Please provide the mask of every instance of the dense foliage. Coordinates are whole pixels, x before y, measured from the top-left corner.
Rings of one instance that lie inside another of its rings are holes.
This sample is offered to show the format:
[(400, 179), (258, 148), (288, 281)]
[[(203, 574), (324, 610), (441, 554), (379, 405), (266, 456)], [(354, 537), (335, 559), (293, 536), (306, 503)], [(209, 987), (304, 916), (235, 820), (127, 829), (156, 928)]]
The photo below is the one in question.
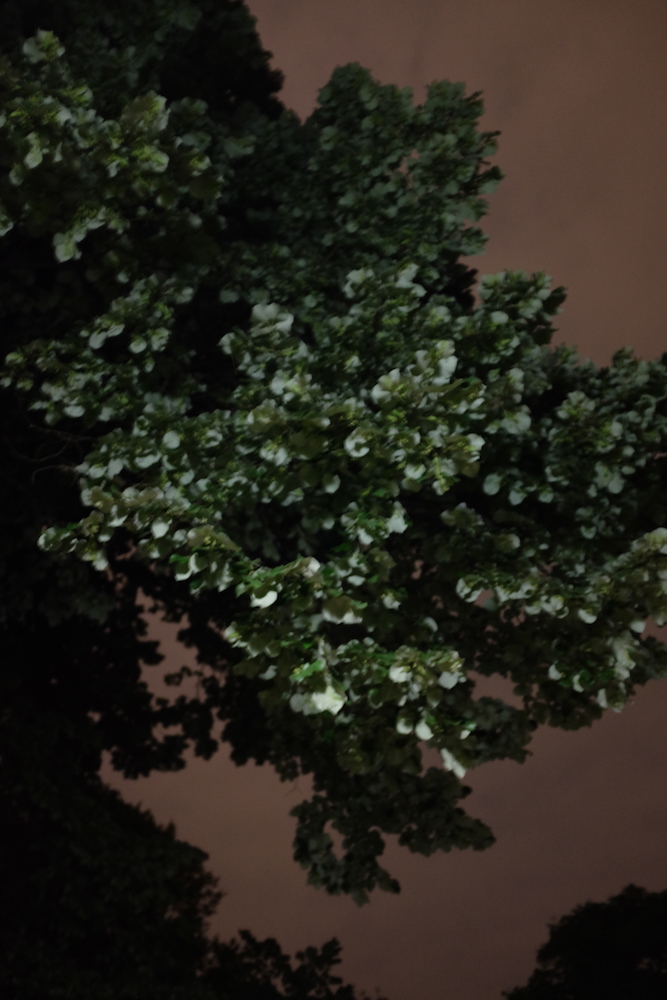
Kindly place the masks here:
[[(0, 138), (0, 307), (7, 346), (2, 383), (16, 480), (7, 486), (6, 555), (12, 574), (7, 630), (62, 629), (79, 655), (33, 668), (43, 698), (75, 711), (96, 754), (107, 748), (127, 776), (180, 765), (187, 741), (206, 757), (217, 748), (219, 719), (236, 761), (270, 762), (284, 779), (311, 773), (315, 794), (296, 808), (295, 855), (314, 884), (364, 901), (372, 888), (399, 889), (378, 861), (388, 833), (416, 852), (490, 846), (491, 831), (459, 807), (465, 770), (497, 758), (523, 759), (538, 724), (577, 728), (622, 705), (638, 685), (667, 673), (665, 646), (643, 634), (647, 617), (667, 621), (667, 529), (665, 525), (666, 357), (647, 363), (622, 350), (607, 369), (579, 362), (571, 347), (551, 348), (552, 322), (565, 297), (546, 275), (507, 271), (481, 280), (459, 259), (482, 252), (485, 238), (476, 225), (501, 172), (488, 164), (496, 134), (478, 131), (482, 102), (459, 84), (434, 83), (420, 107), (406, 90), (380, 85), (357, 64), (337, 69), (305, 123), (283, 108), (245, 9), (234, 2), (66, 3), (3, 5)], [(181, 628), (198, 661), (170, 681), (197, 674), (197, 694), (155, 702), (139, 677), (140, 664), (156, 654), (141, 639), (140, 596)], [(522, 707), (475, 694), (475, 673), (510, 678)], [(422, 768), (423, 743), (439, 751), (443, 767)], [(335, 852), (329, 826), (343, 834), (342, 855)]]
[(667, 892), (651, 892), (630, 884), (619, 894), (602, 903), (590, 902), (577, 907), (551, 927), (549, 941), (538, 951), (538, 967), (526, 985), (503, 994), (509, 1000), (588, 1000), (592, 997), (603, 997), (607, 1000), (662, 1000), (667, 992)]
[[(55, 753), (46, 718), (42, 719), (47, 738), (36, 726), (21, 731), (14, 747), (3, 739), (3, 752), (40, 754), (40, 765), (33, 773), (18, 765), (14, 755), (3, 762), (3, 796), (0, 805), (0, 870), (3, 878), (0, 899), (0, 994), (8, 1000), (134, 1000), (139, 996), (157, 1000), (351, 1000), (361, 996), (331, 971), (339, 960), (340, 947), (335, 940), (298, 954), (295, 965), (272, 938), (261, 942), (244, 930), (239, 939), (226, 943), (209, 937), (207, 927), (221, 894), (215, 890), (215, 878), (204, 869), (205, 853), (175, 839), (173, 828), (160, 829), (149, 814), (127, 804), (92, 776), (73, 778), (70, 761)], [(8, 785), (7, 778), (22, 778)]]

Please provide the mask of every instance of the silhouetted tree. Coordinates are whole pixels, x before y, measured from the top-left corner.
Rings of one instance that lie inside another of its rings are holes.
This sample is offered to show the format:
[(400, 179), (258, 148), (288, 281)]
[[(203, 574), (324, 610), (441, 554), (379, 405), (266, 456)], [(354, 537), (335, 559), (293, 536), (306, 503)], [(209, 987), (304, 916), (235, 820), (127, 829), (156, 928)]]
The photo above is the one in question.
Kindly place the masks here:
[[(143, 596), (119, 546), (113, 568), (103, 574), (75, 558), (54, 557), (36, 544), (44, 525), (78, 520), (83, 512), (74, 469), (92, 440), (69, 429), (52, 429), (40, 415), (28, 412), (19, 395), (5, 387), (0, 394), (0, 837), (0, 996), (9, 1000), (277, 1000), (286, 996), (311, 1000), (353, 1000), (358, 994), (332, 973), (340, 951), (337, 941), (299, 953), (294, 964), (273, 939), (258, 941), (246, 930), (240, 940), (224, 943), (208, 935), (208, 921), (221, 897), (202, 851), (176, 839), (173, 828), (160, 828), (149, 813), (125, 803), (98, 776), (103, 751), (109, 751), (114, 766), (130, 777), (183, 767), (184, 746), (192, 739), (199, 754), (209, 756), (217, 745), (210, 735), (212, 712), (196, 698), (158, 704), (141, 678), (141, 669), (161, 662), (156, 643), (144, 640)], [(135, 37), (147, 8), (140, 5), (34, 4), (0, 3), (1, 88), (0, 145), (3, 208), (13, 202), (5, 173), (13, 154), (8, 132), (30, 139), (31, 108), (13, 102), (9, 92), (18, 80), (6, 53), (20, 53), (24, 40), (52, 21), (72, 38), (71, 55), (76, 63), (77, 43), (85, 54), (92, 33), (109, 42), (108, 59), (136, 38), (139, 64), (154, 57), (159, 30), (151, 34), (152, 56), (146, 51), (147, 27)], [(80, 292), (93, 308), (98, 294), (54, 269), (40, 232), (2, 225), (0, 271), (3, 354), (25, 343), (31, 314), (47, 344), (71, 306), (73, 319)], [(171, 92), (204, 66), (196, 46), (226, 41), (226, 59), (197, 76), (197, 86), (218, 88), (232, 116), (235, 104), (253, 100), (269, 118), (281, 109), (272, 96), (280, 76), (269, 70), (246, 9), (239, 3), (209, 4), (209, 28), (181, 59)], [(96, 108), (117, 99), (116, 79), (103, 60), (90, 59), (88, 67), (97, 84)], [(45, 204), (67, 206), (74, 192), (45, 184)], [(170, 595), (172, 610), (184, 585), (159, 580), (146, 593)], [(28, 75), (24, 79), (37, 120), (49, 91), (35, 92)], [(44, 312), (46, 300), (62, 293), (61, 304), (50, 321)], [(117, 36), (108, 28), (113, 8), (119, 15)], [(89, 181), (82, 168), (77, 184)], [(123, 35), (120, 15), (128, 13)], [(172, 41), (179, 28), (171, 23)]]
[(62, 759), (52, 755), (52, 737), (27, 729), (15, 750), (44, 754), (40, 785), (6, 784), (13, 775), (5, 763), (0, 770), (4, 793), (0, 808), (0, 928), (0, 995), (8, 1000), (137, 1000), (274, 1000), (288, 996), (305, 1000), (350, 1000), (362, 996), (331, 972), (341, 950), (336, 940), (298, 954), (295, 965), (274, 940), (258, 941), (246, 930), (239, 940), (224, 943), (208, 935), (207, 922), (220, 898), (214, 877), (204, 869), (205, 853), (174, 838), (173, 828), (158, 828), (150, 814), (128, 804), (94, 777), (76, 784)]
[(599, 997), (605, 1000), (663, 1000), (667, 993), (667, 891), (654, 893), (629, 884), (621, 893), (602, 903), (591, 902), (578, 906), (550, 928), (549, 940), (538, 952), (538, 967), (526, 985), (502, 994), (510, 1000), (592, 1000)]

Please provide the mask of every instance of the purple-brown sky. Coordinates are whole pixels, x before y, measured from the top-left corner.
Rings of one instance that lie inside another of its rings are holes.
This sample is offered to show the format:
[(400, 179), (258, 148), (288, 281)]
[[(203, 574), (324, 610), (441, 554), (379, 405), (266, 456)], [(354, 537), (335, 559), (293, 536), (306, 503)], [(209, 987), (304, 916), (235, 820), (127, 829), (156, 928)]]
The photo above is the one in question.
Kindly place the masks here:
[[(569, 291), (556, 340), (576, 345), (581, 356), (606, 365), (617, 348), (628, 344), (643, 358), (657, 357), (666, 349), (663, 299), (666, 291), (667, 209), (663, 183), (667, 153), (667, 4), (660, 0), (295, 0), (249, 0), (263, 43), (286, 76), (282, 100), (305, 118), (335, 66), (356, 60), (383, 82), (412, 87), (419, 102), (429, 81), (445, 78), (464, 81), (468, 91), (484, 91), (484, 129), (501, 131), (496, 161), (506, 175), (482, 224), (490, 239), (486, 254), (473, 262), (483, 274), (505, 269), (544, 270)], [(588, 899), (602, 900), (632, 881), (654, 891), (667, 888), (667, 681), (648, 686), (619, 716), (611, 712), (591, 729), (573, 733), (549, 730), (537, 733), (528, 763), (490, 763), (465, 778), (474, 787), (466, 808), (492, 826), (498, 842), (485, 853), (461, 852), (424, 859), (390, 845), (385, 859), (404, 887), (400, 896), (377, 894), (365, 908), (308, 887), (290, 852), (294, 822), (287, 814), (308, 792), (308, 783), (281, 784), (269, 767), (234, 767), (223, 750), (210, 762), (192, 760), (183, 772), (127, 782), (103, 772), (130, 802), (142, 802), (162, 822), (174, 820), (179, 835), (205, 849), (226, 893), (212, 929), (226, 939), (244, 926), (260, 937), (274, 936), (290, 951), (337, 936), (343, 945), (342, 975), (372, 993), (376, 986), (391, 1000), (500, 1000), (500, 991), (524, 982), (534, 965), (535, 950), (547, 937), (547, 924)], [(164, 626), (172, 664), (186, 663), (189, 653), (176, 648)]]

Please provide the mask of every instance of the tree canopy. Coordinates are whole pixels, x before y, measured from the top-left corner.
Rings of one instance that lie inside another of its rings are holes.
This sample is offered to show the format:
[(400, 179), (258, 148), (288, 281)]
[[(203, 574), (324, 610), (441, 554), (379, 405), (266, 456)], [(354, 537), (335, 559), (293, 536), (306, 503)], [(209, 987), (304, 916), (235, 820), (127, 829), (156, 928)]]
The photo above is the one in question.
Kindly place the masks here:
[[(621, 706), (640, 684), (667, 675), (665, 645), (644, 634), (646, 619), (667, 622), (667, 529), (665, 519), (667, 358), (641, 362), (626, 348), (602, 369), (550, 341), (565, 294), (547, 275), (508, 271), (480, 279), (463, 259), (481, 253), (486, 239), (477, 224), (502, 173), (489, 163), (497, 134), (479, 130), (482, 101), (459, 84), (436, 81), (418, 107), (407, 89), (381, 85), (355, 63), (336, 70), (303, 123), (274, 97), (280, 85), (242, 4), (228, 0), (65, 3), (0, 4), (0, 162), (0, 307), (6, 347), (1, 381), (9, 475), (4, 485), (7, 630), (17, 665), (33, 642), (29, 682), (10, 671), (12, 685), (77, 723), (92, 766), (104, 749), (128, 777), (181, 766), (186, 745), (207, 758), (224, 739), (236, 762), (269, 762), (283, 779), (312, 774), (314, 795), (296, 807), (295, 855), (312, 884), (365, 901), (374, 887), (397, 892), (399, 884), (379, 863), (386, 834), (419, 853), (492, 844), (489, 827), (462, 810), (465, 771), (495, 759), (523, 760), (537, 725), (578, 728)], [(142, 600), (180, 628), (197, 661), (168, 680), (197, 677), (197, 694), (155, 700), (140, 677), (141, 664), (159, 661), (159, 652), (142, 638)], [(508, 677), (522, 707), (476, 694), (475, 674)], [(423, 768), (423, 744), (439, 751), (443, 766)], [(342, 853), (335, 851), (330, 829), (342, 834)]]
[(129, 1000), (142, 996), (155, 1000), (351, 1000), (364, 997), (334, 974), (341, 948), (334, 938), (321, 948), (308, 947), (292, 962), (274, 939), (259, 941), (248, 931), (240, 931), (240, 938), (226, 943), (208, 935), (208, 923), (222, 894), (216, 890), (216, 880), (205, 868), (205, 853), (175, 838), (173, 827), (158, 828), (150, 814), (126, 803), (92, 776), (77, 781), (48, 737), (40, 743), (41, 729), (34, 725), (20, 732), (20, 741), (8, 749), (9, 740), (3, 739), (3, 756), (8, 752), (40, 754), (39, 782), (13, 756), (2, 761), (3, 796), (0, 802), (0, 870), (3, 888), (0, 897), (0, 995), (15, 1000)]
[(650, 892), (634, 885), (628, 885), (622, 892), (602, 903), (590, 902), (579, 906), (550, 927), (549, 941), (538, 951), (538, 967), (526, 985), (502, 994), (510, 1000), (585, 1000), (597, 996), (610, 1000), (661, 1000), (665, 995), (667, 984), (667, 892)]

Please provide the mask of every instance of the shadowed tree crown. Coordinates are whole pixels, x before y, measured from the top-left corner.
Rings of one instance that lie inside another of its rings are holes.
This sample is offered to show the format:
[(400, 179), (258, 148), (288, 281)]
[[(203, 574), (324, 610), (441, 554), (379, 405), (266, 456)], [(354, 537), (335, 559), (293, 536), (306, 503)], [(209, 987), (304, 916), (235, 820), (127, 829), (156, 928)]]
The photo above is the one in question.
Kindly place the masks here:
[(622, 892), (602, 903), (590, 902), (577, 907), (550, 928), (549, 941), (538, 951), (538, 967), (526, 985), (502, 994), (509, 1000), (586, 1000), (597, 997), (613, 1000), (661, 1000), (667, 994), (667, 892), (651, 892), (629, 884)]

